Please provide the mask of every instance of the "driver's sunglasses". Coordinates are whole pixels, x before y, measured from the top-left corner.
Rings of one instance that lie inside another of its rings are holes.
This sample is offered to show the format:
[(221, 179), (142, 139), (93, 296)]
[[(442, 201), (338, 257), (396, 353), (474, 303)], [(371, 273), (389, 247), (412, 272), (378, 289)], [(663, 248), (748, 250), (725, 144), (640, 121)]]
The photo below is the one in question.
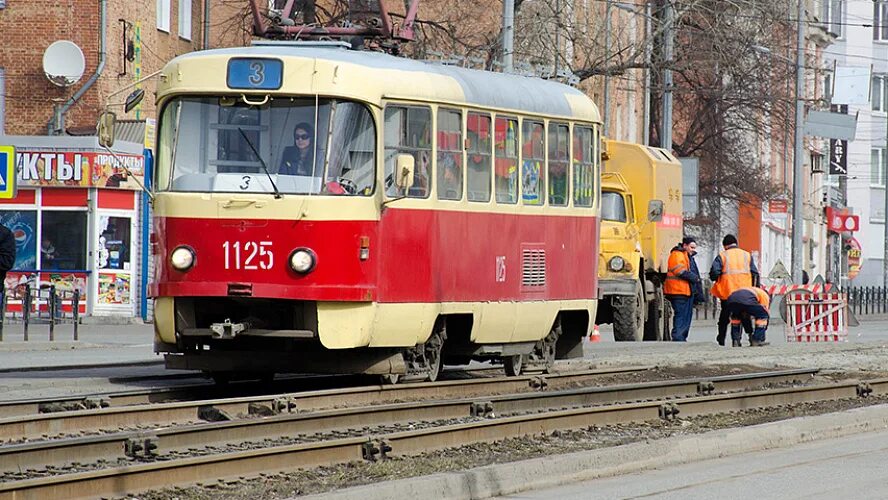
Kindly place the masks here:
[(309, 135), (305, 134), (296, 134), (295, 137), (296, 140), (307, 140), (311, 137)]

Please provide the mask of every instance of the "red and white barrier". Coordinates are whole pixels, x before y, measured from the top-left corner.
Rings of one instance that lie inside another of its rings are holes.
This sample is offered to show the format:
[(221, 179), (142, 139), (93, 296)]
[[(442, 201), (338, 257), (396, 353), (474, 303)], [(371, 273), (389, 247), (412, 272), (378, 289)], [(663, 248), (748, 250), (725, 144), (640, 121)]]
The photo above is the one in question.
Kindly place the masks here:
[(837, 293), (799, 293), (786, 296), (786, 337), (788, 342), (844, 342), (848, 340), (848, 321), (847, 298), (845, 294)]
[(816, 284), (801, 285), (799, 284), (779, 285), (768, 285), (761, 287), (772, 296), (779, 295), (784, 295), (791, 291), (802, 290), (816, 294), (829, 292), (834, 286), (830, 283), (820, 284)]

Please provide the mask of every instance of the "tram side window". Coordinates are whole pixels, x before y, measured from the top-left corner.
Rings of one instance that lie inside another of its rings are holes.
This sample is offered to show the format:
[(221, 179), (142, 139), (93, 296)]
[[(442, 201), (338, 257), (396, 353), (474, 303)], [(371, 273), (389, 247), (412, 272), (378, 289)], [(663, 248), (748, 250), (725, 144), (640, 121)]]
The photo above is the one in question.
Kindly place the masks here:
[(437, 154), (438, 199), (447, 200), (460, 200), (462, 196), (462, 177), (464, 143), (462, 139), (462, 124), (461, 113), (454, 110), (442, 109), (438, 111)]
[(597, 153), (592, 128), (575, 126), (573, 136), (573, 193), (574, 205), (580, 207), (589, 207), (593, 205), (596, 186), (595, 181), (595, 157)]
[(518, 124), (516, 119), (497, 117), (495, 123), (495, 175), (496, 197), (497, 203), (512, 204), (518, 203), (518, 143), (517, 139), (518, 129)]
[[(384, 138), (385, 142), (385, 176), (386, 194), (390, 197), (404, 196), (418, 198), (428, 198), (431, 187), (431, 112), (429, 108), (423, 107), (387, 106), (385, 112)], [(415, 162), (414, 183), (405, 193), (395, 185), (393, 173), (397, 154), (410, 154), (414, 156)]]
[(548, 196), (549, 204), (553, 206), (566, 206), (568, 202), (568, 165), (569, 161), (570, 137), (568, 126), (564, 124), (550, 122), (548, 133), (548, 165), (549, 187)]
[(545, 137), (543, 124), (538, 122), (524, 121), (522, 126), (523, 136), (522, 192), (522, 198), (525, 205), (542, 205), (544, 200), (544, 193), (546, 192), (544, 147)]
[(467, 177), (468, 187), (468, 200), (476, 202), (486, 202), (490, 200), (491, 188), (491, 120), (489, 116), (476, 113), (469, 113), (467, 117), (467, 136), (469, 141)]

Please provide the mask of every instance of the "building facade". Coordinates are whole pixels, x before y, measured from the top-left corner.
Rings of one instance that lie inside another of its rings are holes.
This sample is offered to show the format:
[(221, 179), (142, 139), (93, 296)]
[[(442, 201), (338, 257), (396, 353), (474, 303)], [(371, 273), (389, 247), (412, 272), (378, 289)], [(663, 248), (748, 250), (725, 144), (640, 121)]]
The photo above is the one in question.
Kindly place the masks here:
[[(860, 229), (847, 244), (851, 252), (860, 254), (859, 268), (854, 269), (852, 255), (851, 283), (856, 286), (884, 286), (883, 266), (886, 240), (885, 221), (885, 174), (888, 161), (888, 76), (888, 0), (823, 0), (824, 6), (832, 17), (825, 19), (837, 35), (837, 40), (825, 57), (827, 66), (872, 68), (869, 103), (848, 104), (848, 114), (857, 115), (857, 129), (855, 139), (848, 142), (848, 164), (847, 185), (838, 190), (840, 198), (845, 197), (850, 210), (860, 216)], [(835, 86), (835, 93), (841, 93), (850, 82), (836, 78), (826, 82)]]

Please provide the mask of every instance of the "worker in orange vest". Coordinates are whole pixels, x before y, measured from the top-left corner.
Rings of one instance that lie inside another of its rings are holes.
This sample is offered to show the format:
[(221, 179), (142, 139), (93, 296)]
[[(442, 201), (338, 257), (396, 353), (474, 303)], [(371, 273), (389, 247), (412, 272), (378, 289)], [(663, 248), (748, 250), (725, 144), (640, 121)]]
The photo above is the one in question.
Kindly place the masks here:
[(664, 294), (671, 304), (673, 309), (674, 315), (673, 327), (671, 337), (673, 341), (686, 341), (688, 336), (692, 318), (694, 302), (694, 289), (699, 286), (700, 277), (694, 270), (696, 266), (692, 264), (693, 257), (696, 253), (697, 244), (693, 237), (685, 236), (681, 243), (672, 249), (669, 256), (667, 265), (668, 269), (666, 279), (664, 283)]
[(750, 340), (750, 346), (762, 346), (770, 344), (765, 339), (765, 333), (768, 326), (769, 317), (770, 297), (765, 290), (757, 287), (742, 287), (731, 294), (724, 304), (730, 315), (731, 333), (734, 346), (739, 346), (742, 338), (741, 321), (745, 319), (754, 318), (755, 328)]
[[(717, 341), (720, 345), (724, 345), (730, 318), (729, 312), (725, 306), (725, 302), (734, 291), (744, 287), (759, 286), (759, 273), (750, 253), (739, 248), (736, 237), (729, 233), (722, 239), (723, 250), (714, 260), (710, 269), (710, 278), (713, 283), (711, 290), (712, 295), (720, 299), (721, 303), (721, 310), (717, 324), (718, 328)], [(751, 324), (747, 321), (743, 325), (748, 334), (752, 333)], [(736, 342), (735, 347), (740, 345)]]

